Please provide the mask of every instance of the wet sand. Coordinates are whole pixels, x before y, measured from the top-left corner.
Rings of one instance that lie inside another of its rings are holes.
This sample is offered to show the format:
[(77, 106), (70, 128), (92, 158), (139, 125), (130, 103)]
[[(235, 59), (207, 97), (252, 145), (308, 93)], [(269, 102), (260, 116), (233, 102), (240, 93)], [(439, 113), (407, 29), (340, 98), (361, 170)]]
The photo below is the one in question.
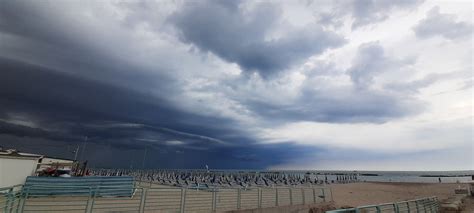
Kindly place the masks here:
[(389, 203), (426, 197), (437, 196), (439, 200), (445, 199), (454, 194), (454, 190), (458, 188), (458, 186), (467, 187), (467, 184), (439, 183), (374, 183), (365, 182), (363, 183), (337, 184), (330, 185), (333, 192), (333, 197), (337, 207), (354, 207), (363, 205), (367, 205), (385, 203)]

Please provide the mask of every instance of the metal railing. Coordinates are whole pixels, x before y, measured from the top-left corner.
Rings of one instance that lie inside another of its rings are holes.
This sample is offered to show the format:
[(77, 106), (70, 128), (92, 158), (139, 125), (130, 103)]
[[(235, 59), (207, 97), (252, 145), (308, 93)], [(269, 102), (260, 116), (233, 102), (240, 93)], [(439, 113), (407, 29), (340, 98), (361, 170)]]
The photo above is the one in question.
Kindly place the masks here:
[(392, 203), (388, 203), (375, 205), (360, 206), (355, 208), (326, 211), (326, 213), (439, 213), (439, 203), (437, 197), (428, 197), (424, 198), (406, 201)]
[(16, 212), (18, 208), (21, 195), (21, 193), (22, 185), (14, 185), (16, 186), (0, 188), (0, 209), (4, 212)]
[(45, 193), (30, 193), (41, 191), (47, 192), (60, 190), (71, 191), (72, 187), (58, 186), (17, 186), (4, 189), (3, 197), (0, 201), (0, 207), (4, 212), (13, 213), (36, 212), (151, 212), (219, 212), (242, 209), (249, 209), (302, 204), (312, 204), (332, 201), (332, 194), (330, 189), (325, 187), (315, 187), (293, 188), (288, 187), (268, 188), (187, 188), (165, 187), (155, 185), (151, 187), (134, 187), (131, 196), (116, 196), (117, 192), (121, 192), (125, 189), (117, 187), (75, 187), (74, 190), (78, 193), (49, 195)]

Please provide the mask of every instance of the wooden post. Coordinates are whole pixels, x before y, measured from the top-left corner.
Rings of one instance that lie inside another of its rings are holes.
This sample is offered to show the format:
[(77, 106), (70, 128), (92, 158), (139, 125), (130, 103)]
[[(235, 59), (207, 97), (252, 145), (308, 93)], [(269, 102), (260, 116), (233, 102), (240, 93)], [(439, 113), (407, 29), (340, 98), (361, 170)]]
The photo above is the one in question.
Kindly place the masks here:
[(146, 188), (141, 188), (142, 193), (141, 196), (139, 211), (141, 213), (143, 213), (144, 212), (146, 203), (145, 204), (146, 200), (147, 190)]
[(302, 201), (304, 205), (306, 203), (305, 198), (304, 188), (301, 188), (302, 195), (302, 199), (304, 201)]
[(316, 201), (316, 196), (315, 189), (313, 186), (312, 190), (313, 196), (313, 202), (315, 205)]
[(290, 200), (290, 205), (293, 205), (292, 192), (292, 188), (289, 188), (289, 192), (290, 198), (289, 196)]
[(216, 211), (217, 201), (217, 191), (214, 189), (212, 192), (212, 211), (216, 212), (214, 211)]
[(275, 196), (275, 205), (278, 206), (279, 206), (279, 201), (278, 192), (278, 188), (275, 188), (275, 193), (276, 191)]
[(186, 188), (181, 188), (181, 199), (180, 208), (180, 212), (183, 213), (185, 212), (185, 208), (186, 194)]
[(241, 190), (242, 189), (238, 188), (238, 192), (237, 203), (237, 209), (240, 209), (241, 207)]

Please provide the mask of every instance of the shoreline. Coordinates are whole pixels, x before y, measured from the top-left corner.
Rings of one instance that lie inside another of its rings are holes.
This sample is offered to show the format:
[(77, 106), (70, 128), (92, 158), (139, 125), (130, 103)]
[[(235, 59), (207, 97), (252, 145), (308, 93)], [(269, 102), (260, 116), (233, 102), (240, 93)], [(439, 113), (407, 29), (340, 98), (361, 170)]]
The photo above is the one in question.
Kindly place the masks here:
[[(458, 184), (465, 185), (470, 183), (474, 183), (474, 181), (472, 182), (461, 182), (457, 183), (445, 182), (438, 183), (440, 182), (398, 182), (394, 181), (390, 182), (382, 181), (360, 181), (354, 183), (366, 183), (383, 184), (401, 184), (399, 185), (408, 184), (406, 185), (413, 184), (420, 184), (418, 185), (426, 184), (430, 185), (445, 184)], [(341, 184), (343, 183), (339, 183), (337, 184)], [(350, 184), (349, 182), (348, 184)]]

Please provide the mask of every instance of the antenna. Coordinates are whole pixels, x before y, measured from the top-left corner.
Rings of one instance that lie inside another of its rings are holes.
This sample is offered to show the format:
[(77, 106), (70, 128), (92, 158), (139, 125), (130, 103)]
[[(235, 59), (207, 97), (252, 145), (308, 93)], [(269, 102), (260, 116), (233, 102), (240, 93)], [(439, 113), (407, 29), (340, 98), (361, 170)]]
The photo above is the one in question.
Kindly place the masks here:
[(74, 161), (78, 160), (77, 159), (77, 157), (79, 150), (79, 146), (78, 144), (75, 150), (74, 149), (75, 156), (74, 157)]
[(142, 169), (146, 168), (145, 167), (145, 163), (147, 152), (147, 147), (145, 147), (145, 148), (142, 164)]
[(83, 146), (81, 156), (81, 160), (84, 160), (84, 156), (86, 148), (88, 138), (86, 135), (84, 139)]

